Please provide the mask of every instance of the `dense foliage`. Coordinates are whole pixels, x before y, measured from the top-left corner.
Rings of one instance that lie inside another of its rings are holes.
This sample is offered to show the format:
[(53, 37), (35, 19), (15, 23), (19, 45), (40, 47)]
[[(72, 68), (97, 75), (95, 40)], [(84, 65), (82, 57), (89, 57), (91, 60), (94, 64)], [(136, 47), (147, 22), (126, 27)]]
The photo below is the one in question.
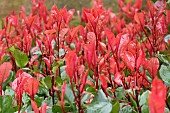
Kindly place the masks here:
[(142, 0), (117, 0), (121, 11), (114, 14), (111, 8), (104, 9), (102, 0), (93, 0), (93, 6), (91, 9), (83, 8), (81, 12), (77, 11), (77, 16), (74, 9), (67, 10), (65, 7), (59, 10), (55, 4), (49, 12), (44, 5), (44, 0), (37, 1), (32, 0), (32, 9), (30, 14), (26, 15), (23, 7), (18, 15), (13, 12), (6, 19), (3, 24), (3, 29), (0, 30), (0, 111), (3, 113), (12, 113), (16, 112), (23, 113), (52, 113), (66, 113), (70, 112), (75, 113), (151, 113), (166, 113), (170, 112), (170, 40), (170, 9), (168, 9), (170, 1), (159, 0), (153, 1), (148, 0), (144, 7), (142, 7)]

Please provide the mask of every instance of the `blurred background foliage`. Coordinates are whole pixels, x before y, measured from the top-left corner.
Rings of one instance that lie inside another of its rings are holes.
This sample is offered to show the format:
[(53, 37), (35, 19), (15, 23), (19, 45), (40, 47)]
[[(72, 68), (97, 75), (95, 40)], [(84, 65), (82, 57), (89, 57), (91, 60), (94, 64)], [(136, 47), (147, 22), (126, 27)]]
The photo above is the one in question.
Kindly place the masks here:
[[(4, 18), (11, 13), (12, 9), (13, 10), (17, 13), (18, 13), (21, 7), (21, 5), (24, 5), (27, 13), (29, 13), (31, 8), (31, 0), (0, 0), (0, 17), (1, 19)], [(45, 3), (45, 4), (47, 7), (49, 11), (53, 5), (54, 4), (56, 4), (58, 8), (64, 8), (62, 7), (66, 6), (68, 10), (69, 9), (73, 8), (77, 10), (81, 10), (82, 7), (86, 7), (87, 8), (91, 7), (92, 3), (92, 0), (46, 0)], [(104, 4), (106, 8), (111, 7), (115, 13), (118, 9), (117, 0), (104, 0)]]

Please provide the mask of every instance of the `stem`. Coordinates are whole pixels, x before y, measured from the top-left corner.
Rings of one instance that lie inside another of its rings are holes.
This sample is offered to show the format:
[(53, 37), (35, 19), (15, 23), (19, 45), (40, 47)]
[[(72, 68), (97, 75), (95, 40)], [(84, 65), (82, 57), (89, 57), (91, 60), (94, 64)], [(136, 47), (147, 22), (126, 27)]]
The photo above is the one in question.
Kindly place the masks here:
[(54, 94), (55, 92), (53, 87), (54, 85), (54, 76), (52, 76), (52, 90), (51, 88), (52, 92), (52, 102), (54, 106), (55, 101), (54, 100)]
[(139, 113), (143, 113), (141, 111), (141, 108), (139, 104), (138, 97), (138, 92), (139, 91), (135, 90), (136, 96), (136, 101), (138, 109), (137, 109)]
[(2, 85), (0, 85), (0, 96), (2, 96)]

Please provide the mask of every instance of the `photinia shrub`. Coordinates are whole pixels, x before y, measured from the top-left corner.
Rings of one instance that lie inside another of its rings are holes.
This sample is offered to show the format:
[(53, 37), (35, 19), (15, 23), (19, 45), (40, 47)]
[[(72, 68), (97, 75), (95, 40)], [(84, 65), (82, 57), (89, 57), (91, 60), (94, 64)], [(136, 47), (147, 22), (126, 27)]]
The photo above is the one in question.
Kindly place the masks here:
[(32, 0), (32, 7), (31, 12), (27, 15), (23, 5), (18, 15), (13, 11), (10, 15), (6, 17), (0, 31), (0, 112), (5, 113), (68, 113), (146, 113), (166, 113), (170, 112), (170, 42), (170, 19), (169, 0), (147, 0), (145, 5), (142, 0), (117, 0), (120, 10), (114, 13), (111, 8), (108, 9), (104, 8), (103, 0), (92, 0), (93, 4), (91, 8), (82, 8), (82, 11), (76, 14), (74, 9), (67, 10), (66, 7), (59, 9), (54, 5), (49, 11), (44, 4), (45, 0)]

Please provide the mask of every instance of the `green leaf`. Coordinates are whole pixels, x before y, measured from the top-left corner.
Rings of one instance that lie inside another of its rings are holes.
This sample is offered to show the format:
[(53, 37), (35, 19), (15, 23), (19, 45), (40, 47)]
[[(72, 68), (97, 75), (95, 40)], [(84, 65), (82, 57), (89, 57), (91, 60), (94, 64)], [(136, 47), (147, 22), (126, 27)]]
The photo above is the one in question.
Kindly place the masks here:
[(112, 104), (112, 112), (110, 113), (119, 113), (120, 108), (120, 104), (118, 100), (113, 106)]
[(169, 77), (170, 73), (170, 67), (169, 66), (161, 65), (161, 67), (159, 71), (160, 76), (163, 81), (164, 81), (167, 86), (170, 86), (170, 75)]
[(163, 62), (168, 65), (170, 64), (168, 60), (167, 59), (162, 56), (164, 55), (159, 54), (158, 56), (159, 60)]
[(87, 106), (86, 113), (110, 113), (112, 109), (112, 104), (108, 102), (96, 102), (98, 103), (94, 103)]
[(25, 67), (27, 64), (29, 60), (27, 56), (24, 52), (21, 51), (16, 49), (15, 51), (14, 49), (13, 55), (15, 59), (16, 65), (21, 68)]
[(141, 109), (142, 113), (149, 113), (148, 103), (148, 99), (149, 91), (148, 89), (147, 91), (143, 92), (141, 96), (139, 101), (139, 105), (143, 107)]
[(132, 113), (132, 109), (130, 105), (122, 106), (125, 104), (121, 104), (121, 107), (119, 113)]
[(4, 61), (5, 62), (8, 61), (10, 58), (11, 57), (7, 55), (6, 54), (0, 62), (1, 65)]
[(4, 95), (6, 96), (1, 97), (3, 96), (0, 96), (0, 112), (3, 113), (13, 113), (14, 111), (13, 107), (12, 106), (12, 97), (10, 96)]
[(10, 95), (8, 96), (14, 97), (15, 93), (13, 89), (12, 91), (12, 88), (8, 86), (5, 91), (5, 95)]
[(90, 98), (91, 94), (84, 94), (82, 98), (81, 103), (82, 104), (87, 100)]
[(135, 100), (132, 98), (131, 94), (129, 94), (130, 98), (130, 102), (131, 101), (133, 106), (135, 107), (133, 108), (137, 108), (137, 104)]
[(45, 83), (49, 90), (50, 88), (51, 90), (52, 84), (50, 76), (46, 76), (46, 78), (44, 80)]
[(108, 99), (102, 89), (101, 89), (99, 90), (98, 90), (97, 94), (96, 94), (94, 99), (93, 99), (92, 103), (95, 102), (108, 102)]
[(12, 46), (8, 48), (7, 47), (7, 51), (12, 52), (14, 52), (15, 48), (16, 47)]
[(143, 92), (141, 96), (139, 102), (140, 107), (141, 106), (145, 104), (148, 104), (148, 100), (149, 90), (148, 90), (144, 92)]
[[(65, 100), (71, 105), (72, 111), (73, 112), (77, 111), (76, 110), (76, 106), (74, 102), (75, 102), (75, 98), (71, 89), (68, 84), (66, 87)], [(71, 107), (67, 108), (70, 109), (70, 108)]]
[(67, 85), (66, 88), (65, 98), (71, 105), (73, 103), (75, 99), (72, 91), (70, 87)]
[(53, 105), (52, 108), (52, 112), (55, 113), (63, 113), (61, 107), (58, 105)]
[(115, 93), (116, 95), (116, 100), (118, 101), (124, 97), (125, 97), (126, 93), (124, 89), (122, 87), (118, 87), (120, 88), (117, 88)]
[(44, 99), (45, 98), (35, 95), (34, 100), (37, 104), (39, 108), (40, 106), (41, 108), (42, 103)]

